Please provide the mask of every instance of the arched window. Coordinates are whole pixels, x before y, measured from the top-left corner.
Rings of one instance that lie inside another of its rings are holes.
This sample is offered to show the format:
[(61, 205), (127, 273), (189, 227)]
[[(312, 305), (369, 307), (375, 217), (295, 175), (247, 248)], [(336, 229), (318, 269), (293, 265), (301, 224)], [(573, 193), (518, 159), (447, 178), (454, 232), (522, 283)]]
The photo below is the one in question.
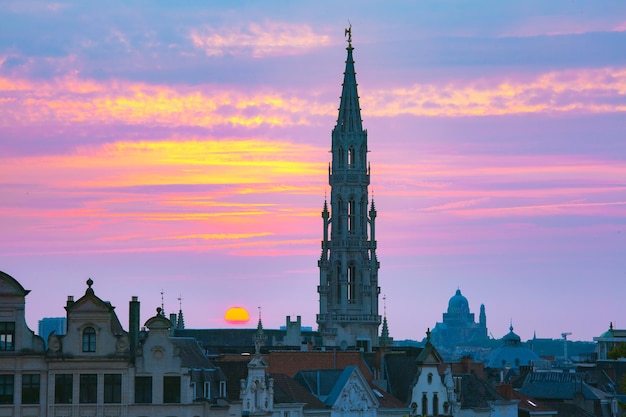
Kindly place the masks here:
[(439, 394), (435, 393), (433, 395), (433, 416), (438, 416), (439, 414), (439, 404), (438, 395)]
[(433, 374), (431, 373), (429, 373), (427, 377), (428, 384), (432, 384), (433, 378)]
[(88, 327), (83, 330), (82, 340), (83, 344), (82, 352), (96, 352), (96, 330), (92, 327)]
[(423, 393), (422, 400), (422, 414), (423, 416), (427, 416), (428, 414), (428, 399), (426, 393)]
[(354, 147), (351, 146), (348, 151), (348, 168), (354, 168), (356, 164), (355, 156), (356, 156), (355, 152)]

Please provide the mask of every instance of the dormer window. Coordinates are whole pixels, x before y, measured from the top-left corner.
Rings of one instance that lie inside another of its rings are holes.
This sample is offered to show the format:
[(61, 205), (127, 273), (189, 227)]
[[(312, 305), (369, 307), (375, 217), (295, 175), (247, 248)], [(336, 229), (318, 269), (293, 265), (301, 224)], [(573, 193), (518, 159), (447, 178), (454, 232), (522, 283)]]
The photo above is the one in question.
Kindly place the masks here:
[(82, 341), (83, 345), (82, 350), (84, 352), (96, 352), (96, 330), (92, 327), (87, 327), (83, 330)]

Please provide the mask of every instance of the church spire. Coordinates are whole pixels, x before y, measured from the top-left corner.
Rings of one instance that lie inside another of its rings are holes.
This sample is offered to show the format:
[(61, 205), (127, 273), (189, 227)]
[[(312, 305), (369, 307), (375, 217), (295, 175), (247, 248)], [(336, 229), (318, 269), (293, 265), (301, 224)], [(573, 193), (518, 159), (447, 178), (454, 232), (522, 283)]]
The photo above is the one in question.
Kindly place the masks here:
[(359, 132), (363, 130), (357, 89), (356, 74), (354, 65), (351, 26), (345, 32), (348, 37), (347, 57), (342, 88), (342, 92), (336, 129), (347, 132)]

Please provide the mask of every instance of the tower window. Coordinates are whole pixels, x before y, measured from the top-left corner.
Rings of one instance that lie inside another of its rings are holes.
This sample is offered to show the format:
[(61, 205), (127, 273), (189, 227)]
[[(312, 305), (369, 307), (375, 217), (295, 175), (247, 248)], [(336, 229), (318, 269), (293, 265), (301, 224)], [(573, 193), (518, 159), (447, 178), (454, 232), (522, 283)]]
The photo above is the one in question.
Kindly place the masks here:
[(427, 394), (425, 393), (423, 393), (422, 400), (422, 415), (426, 416), (427, 414), (428, 416), (428, 401)]
[(82, 351), (85, 352), (96, 352), (96, 330), (92, 327), (88, 327), (83, 330), (82, 340), (83, 344)]
[(354, 232), (355, 228), (355, 203), (354, 199), (351, 199), (348, 204), (348, 232), (350, 233)]
[(433, 416), (438, 416), (439, 414), (439, 401), (437, 393), (434, 393), (433, 396)]
[(355, 267), (356, 266), (352, 265), (348, 267), (347, 274), (347, 295), (348, 303), (354, 303), (355, 299), (355, 283), (356, 279), (355, 272)]
[(348, 151), (348, 167), (353, 169), (356, 163), (355, 156), (356, 156), (355, 151), (353, 147), (350, 147)]

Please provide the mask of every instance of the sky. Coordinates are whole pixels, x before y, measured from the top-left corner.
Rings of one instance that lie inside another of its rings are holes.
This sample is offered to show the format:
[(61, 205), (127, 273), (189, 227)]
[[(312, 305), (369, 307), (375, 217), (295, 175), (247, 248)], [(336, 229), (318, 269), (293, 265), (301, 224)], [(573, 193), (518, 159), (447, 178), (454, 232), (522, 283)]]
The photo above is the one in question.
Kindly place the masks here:
[(33, 331), (42, 317), (64, 317), (66, 296), (82, 297), (89, 277), (97, 296), (112, 303), (126, 328), (130, 297), (138, 295), (144, 322), (163, 304), (167, 314), (183, 309), (186, 328), (228, 328), (223, 316), (230, 306), (246, 308), (251, 322), (236, 326), (255, 327), (260, 312), (265, 328), (279, 328), (289, 315), (316, 329), (323, 201), (329, 195), (328, 170), (332, 130), (336, 121), (346, 56), (344, 29), (351, 25), (363, 125), (367, 129), (371, 172), (370, 194), (376, 201), (381, 308), (393, 338), (419, 340), (441, 319), (450, 298), (460, 288), (477, 320), (481, 303), (485, 305), (489, 334), (500, 339), (512, 325), (520, 338), (558, 338), (571, 331), (570, 340), (591, 340), (610, 327), (626, 328), (623, 306), (626, 281), (626, 2), (620, 1), (341, 1), (161, 1), (109, 2), (2, 0), (0, 8), (0, 268), (31, 291), (26, 298), (26, 318)]

